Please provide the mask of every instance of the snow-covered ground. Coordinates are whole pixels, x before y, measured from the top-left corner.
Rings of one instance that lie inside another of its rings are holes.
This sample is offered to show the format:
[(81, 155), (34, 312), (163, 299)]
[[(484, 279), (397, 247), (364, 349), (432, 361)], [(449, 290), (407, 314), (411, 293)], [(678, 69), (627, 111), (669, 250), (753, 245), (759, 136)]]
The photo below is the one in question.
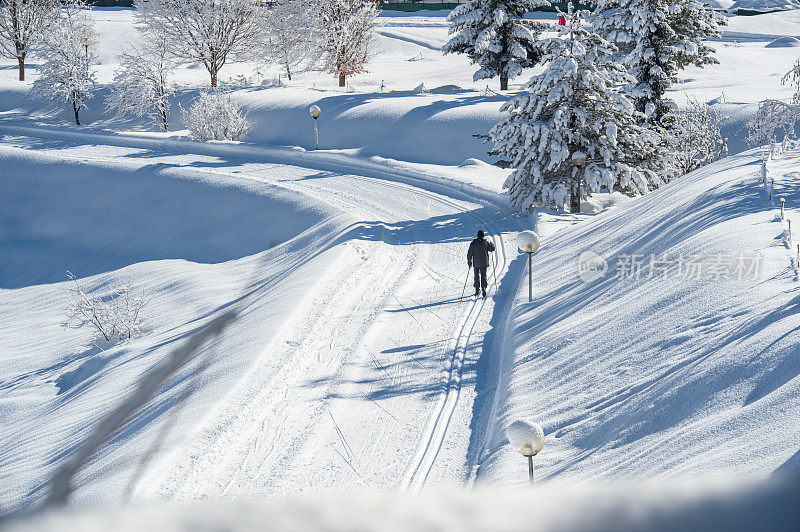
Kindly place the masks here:
[(274, 501), (215, 501), (88, 511), (49, 511), (30, 519), (9, 523), (6, 529), (12, 532), (88, 532), (114, 530), (124, 532), (141, 530), (143, 525), (163, 531), (208, 530), (263, 530), (266, 522), (273, 531), (303, 531), (347, 532), (354, 530), (389, 532), (415, 530), (431, 530), (452, 532), (496, 530), (506, 532), (555, 531), (595, 532), (608, 531), (670, 532), (676, 530), (768, 530), (772, 532), (794, 532), (799, 518), (796, 501), (800, 494), (800, 483), (790, 479), (774, 479), (767, 482), (726, 482), (662, 483), (559, 487), (548, 486), (540, 489), (516, 489), (434, 490), (421, 495), (370, 492), (344, 496), (336, 495), (323, 498), (306, 496)]
[[(256, 128), (240, 143), (189, 143), (176, 106), (171, 116), (174, 132), (160, 135), (145, 121), (106, 117), (102, 105), (120, 48), (135, 38), (130, 9), (95, 10), (101, 33), (98, 93), (76, 129), (68, 113), (45, 108), (26, 95), (30, 82), (16, 82), (15, 64), (3, 60), (0, 76), (0, 512), (35, 509), (48, 494), (48, 478), (75, 450), (97, 419), (128, 395), (137, 380), (189, 336), (227, 308), (240, 308), (240, 316), (221, 339), (205, 347), (85, 466), (76, 479), (76, 504), (248, 497), (472, 485), (525, 483), (527, 471), (504, 437), (504, 427), (519, 417), (543, 423), (549, 443), (537, 461), (540, 478), (549, 485), (579, 481), (770, 475), (773, 471), (799, 472), (797, 274), (789, 266), (793, 251), (758, 178), (761, 151), (745, 151), (740, 130), (761, 98), (791, 94), (778, 80), (800, 55), (796, 47), (766, 47), (778, 37), (800, 34), (797, 11), (731, 18), (725, 36), (714, 44), (721, 64), (684, 72), (672, 95), (679, 103), (689, 94), (704, 102), (725, 93), (732, 152), (739, 153), (636, 200), (599, 196), (584, 205), (598, 216), (542, 212), (528, 219), (511, 214), (500, 191), (506, 172), (491, 165), (479, 135), (496, 122), (504, 98), (472, 80), (473, 69), (464, 58), (437, 52), (448, 35), (443, 13), (387, 14), (380, 19), (379, 50), (367, 73), (350, 80), (354, 93), (338, 89), (330, 74), (301, 73), (283, 88), (244, 87), (230, 90), (248, 109)], [(127, 282), (150, 295), (143, 338), (109, 347), (93, 342), (89, 330), (65, 328), (66, 269), (79, 276), (86, 291), (102, 294)], [(739, 255), (756, 251), (766, 260), (756, 280), (724, 281), (660, 279), (614, 280), (613, 269), (630, 254)], [(489, 299), (463, 299), (466, 244), (481, 227), (499, 244)], [(798, 214), (798, 150), (779, 156), (769, 168), (779, 194), (787, 198), (790, 219)], [(534, 304), (528, 304), (524, 261), (513, 244), (518, 230), (536, 228), (546, 241), (536, 258)], [(587, 249), (608, 257), (611, 274), (586, 285), (576, 277), (576, 260)], [(177, 101), (187, 106), (208, 78), (201, 68), (181, 68)], [(222, 79), (273, 77), (279, 73), (249, 63), (225, 66)], [(308, 106), (321, 106), (320, 151), (308, 151), (314, 138)], [(512, 95), (526, 77), (512, 81)], [(38, 72), (33, 58), (28, 79)]]

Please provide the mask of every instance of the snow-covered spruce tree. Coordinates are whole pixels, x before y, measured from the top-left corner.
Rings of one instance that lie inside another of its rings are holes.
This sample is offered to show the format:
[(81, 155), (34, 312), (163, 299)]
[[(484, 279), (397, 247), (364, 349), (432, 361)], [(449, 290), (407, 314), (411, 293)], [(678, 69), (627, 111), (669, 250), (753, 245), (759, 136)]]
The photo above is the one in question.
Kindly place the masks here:
[(49, 27), (59, 16), (59, 0), (0, 0), (0, 55), (13, 59), (18, 59), (19, 81), (25, 81), (25, 60), (28, 53), (39, 43)]
[(120, 67), (114, 72), (114, 82), (111, 92), (106, 101), (106, 109), (119, 115), (147, 116), (153, 119), (164, 132), (168, 130), (168, 114), (170, 107), (170, 100), (173, 90), (168, 80), (169, 74), (176, 62), (169, 49), (169, 42), (164, 35), (146, 35), (141, 46), (133, 46), (121, 53), (118, 59)]
[(466, 55), (481, 68), (472, 76), (474, 80), (500, 77), (500, 90), (508, 90), (508, 80), (516, 77), (521, 73), (523, 68), (534, 66), (539, 62), (541, 55), (534, 45), (545, 26), (540, 23), (523, 20), (524, 15), (539, 6), (551, 4), (546, 0), (469, 0), (454, 8), (449, 15), (451, 39), (441, 48), (444, 53), (460, 53)]
[(268, 6), (262, 20), (263, 30), (262, 53), (267, 61), (281, 65), (285, 71), (289, 81), (296, 70), (311, 66), (321, 58), (322, 50), (320, 38), (322, 24), (320, 17), (322, 10), (322, 0), (279, 0)]
[(72, 1), (63, 5), (59, 18), (50, 26), (43, 39), (42, 56), (44, 60), (39, 77), (32, 86), (32, 92), (49, 101), (59, 101), (72, 107), (76, 125), (80, 125), (79, 113), (87, 100), (91, 98), (95, 83), (94, 74), (91, 70), (91, 64), (96, 62), (95, 48), (98, 38), (93, 21), (84, 3), (80, 1)]
[(241, 60), (251, 56), (260, 39), (260, 4), (255, 0), (135, 0), (136, 17), (147, 33), (166, 35), (171, 52), (185, 64), (203, 65), (209, 73), (211, 87), (217, 87), (219, 71), (227, 62)]
[[(615, 46), (581, 26), (578, 14), (569, 10), (566, 26), (560, 28), (558, 36), (541, 41), (546, 70), (532, 78), (526, 86), (526, 93), (508, 101), (500, 110), (506, 115), (488, 134), (495, 146), (490, 153), (500, 157), (499, 166), (514, 168), (504, 184), (515, 207), (526, 212), (539, 204), (561, 208), (569, 203), (571, 212), (579, 212), (581, 198), (602, 189), (617, 190), (630, 194), (644, 193), (664, 182), (656, 170), (661, 162), (657, 135), (639, 125), (642, 116), (635, 111), (633, 104), (620, 87), (633, 81), (622, 65), (614, 61)], [(574, 154), (584, 154), (587, 160), (581, 167), (573, 163)]]
[(231, 96), (218, 90), (213, 90), (203, 94), (195, 100), (188, 111), (182, 111), (183, 119), (190, 133), (190, 137), (195, 140), (238, 140), (251, 129), (251, 124), (247, 119), (247, 115), (239, 104), (232, 100)]
[(324, 0), (324, 5), (322, 11), (322, 37), (325, 66), (326, 70), (337, 75), (340, 87), (344, 87), (346, 83), (346, 78), (355, 74), (365, 72), (365, 67), (370, 58), (370, 48), (375, 38), (375, 21), (379, 13), (376, 2), (372, 0)]
[(677, 72), (691, 64), (701, 67), (718, 62), (712, 55), (714, 50), (705, 43), (706, 39), (720, 35), (720, 26), (726, 24), (724, 19), (698, 0), (598, 0), (592, 25), (595, 31), (618, 47), (620, 60), (624, 62), (637, 81), (630, 89), (636, 108), (656, 123), (669, 111), (669, 105), (663, 98), (671, 84), (677, 80)]

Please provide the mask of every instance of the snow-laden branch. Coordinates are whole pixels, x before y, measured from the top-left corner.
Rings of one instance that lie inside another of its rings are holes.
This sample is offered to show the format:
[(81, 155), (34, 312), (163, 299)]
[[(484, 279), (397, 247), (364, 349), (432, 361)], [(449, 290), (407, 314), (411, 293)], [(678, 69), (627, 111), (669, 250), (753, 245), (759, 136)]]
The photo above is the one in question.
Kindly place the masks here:
[(149, 298), (135, 293), (130, 285), (114, 289), (102, 296), (90, 296), (83, 290), (74, 274), (67, 272), (70, 283), (67, 289), (70, 295), (70, 301), (67, 311), (67, 319), (63, 325), (71, 328), (92, 327), (98, 336), (108, 342), (132, 339), (141, 333), (144, 320), (142, 309), (149, 303)]
[(191, 138), (198, 140), (238, 140), (250, 130), (252, 126), (241, 106), (228, 95), (218, 90), (214, 90), (203, 94), (195, 100), (189, 110), (182, 112), (184, 122), (189, 130)]

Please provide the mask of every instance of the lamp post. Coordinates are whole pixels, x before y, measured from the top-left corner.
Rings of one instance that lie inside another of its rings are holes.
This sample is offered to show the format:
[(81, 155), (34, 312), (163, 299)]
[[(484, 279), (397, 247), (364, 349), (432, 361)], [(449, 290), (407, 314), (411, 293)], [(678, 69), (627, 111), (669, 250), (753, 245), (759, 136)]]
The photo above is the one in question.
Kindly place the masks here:
[(521, 251), (528, 254), (529, 278), (529, 302), (532, 302), (532, 255), (540, 248), (540, 242), (538, 234), (532, 231), (523, 231), (517, 236), (518, 247)]
[(537, 455), (543, 448), (545, 441), (545, 436), (542, 427), (536, 423), (519, 420), (513, 423), (507, 428), (506, 433), (508, 440), (514, 449), (528, 459), (530, 484), (533, 485), (534, 481), (534, 476), (533, 457)]
[[(579, 171), (585, 165), (587, 158), (587, 154), (581, 151), (577, 151), (573, 153), (571, 160), (573, 164)], [(582, 183), (582, 178), (579, 177), (577, 189), (577, 198), (574, 204), (573, 212), (580, 212), (581, 191)]]
[(321, 113), (321, 109), (316, 105), (312, 105), (309, 110), (310, 114), (314, 120), (315, 147), (314, 150), (318, 149), (318, 137), (317, 120)]

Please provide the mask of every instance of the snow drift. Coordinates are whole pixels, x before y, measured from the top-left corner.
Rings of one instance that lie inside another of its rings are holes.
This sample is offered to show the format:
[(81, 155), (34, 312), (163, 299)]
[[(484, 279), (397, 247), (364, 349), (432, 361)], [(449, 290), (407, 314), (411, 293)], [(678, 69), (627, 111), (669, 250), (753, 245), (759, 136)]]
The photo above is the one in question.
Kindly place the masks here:
[[(509, 328), (496, 405), (497, 421), (477, 477), (502, 481), (521, 480), (524, 474), (507, 445), (503, 429), (516, 419), (531, 419), (542, 424), (549, 440), (538, 459), (540, 478), (562, 482), (595, 479), (689, 478), (722, 475), (766, 475), (778, 469), (800, 471), (797, 442), (800, 437), (800, 370), (799, 343), (800, 286), (791, 263), (797, 249), (788, 249), (786, 221), (781, 221), (760, 182), (760, 151), (751, 151), (716, 162), (641, 198), (547, 238), (535, 258), (533, 303), (527, 303), (527, 281), (520, 287)], [(757, 278), (679, 278), (669, 270), (648, 269), (695, 255), (708, 272), (725, 257), (748, 256), (754, 252), (763, 261)], [(779, 158), (770, 166), (777, 193), (793, 208), (786, 215), (800, 223), (797, 163), (800, 153), (795, 151)], [(608, 267), (594, 279), (578, 278), (578, 263), (587, 259), (587, 251)], [(638, 278), (624, 275), (633, 256), (643, 265)]]
[[(36, 157), (22, 150), (1, 147), (0, 163), (7, 171), (0, 183), (0, 194), (4, 199), (4, 207), (0, 214), (0, 247), (5, 251), (0, 258), (0, 288), (11, 288), (64, 281), (67, 269), (83, 277), (146, 261), (169, 259), (181, 259), (203, 263), (219, 263), (255, 254), (287, 240), (319, 222), (322, 214), (298, 204), (285, 190), (245, 181), (235, 183), (212, 177), (187, 179), (175, 176), (165, 179), (162, 165), (125, 169), (88, 165), (46, 157)], [(131, 149), (132, 156), (141, 150)]]

